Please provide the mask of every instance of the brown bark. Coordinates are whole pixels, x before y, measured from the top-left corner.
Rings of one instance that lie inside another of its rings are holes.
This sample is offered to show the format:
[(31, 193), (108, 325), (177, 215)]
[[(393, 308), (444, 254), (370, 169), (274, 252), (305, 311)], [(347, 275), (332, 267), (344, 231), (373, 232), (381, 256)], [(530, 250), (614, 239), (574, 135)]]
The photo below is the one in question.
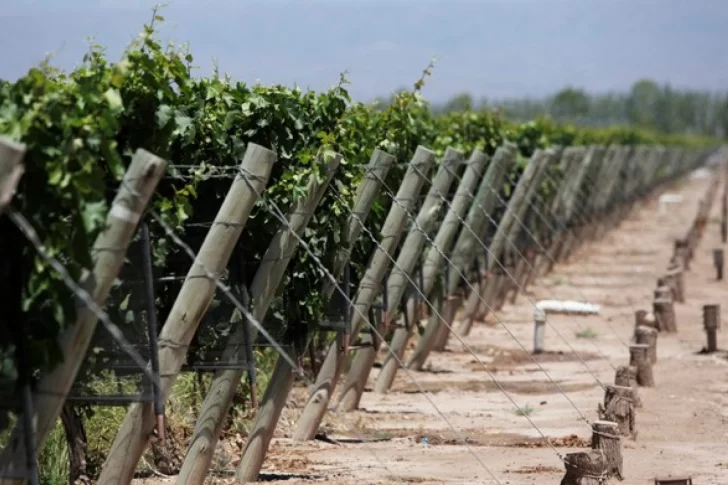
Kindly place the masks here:
[(634, 366), (637, 370), (636, 375), (636, 380), (638, 385), (644, 387), (654, 387), (655, 383), (653, 374), (652, 365), (648, 357), (648, 346), (643, 344), (634, 344), (629, 346), (630, 354), (630, 366)]
[(620, 435), (633, 438), (636, 438), (636, 432), (634, 398), (634, 392), (631, 387), (613, 386), (609, 385), (605, 387), (604, 402), (599, 404), (598, 413), (601, 420), (617, 423)]
[(638, 325), (635, 330), (635, 343), (648, 345), (648, 349), (647, 351), (649, 360), (653, 364), (657, 362), (657, 343), (658, 333), (656, 329), (642, 325)]
[(90, 480), (87, 473), (87, 440), (85, 430), (82, 419), (72, 404), (65, 403), (62, 409), (61, 416), (62, 424), (64, 428), (69, 454), (69, 485), (90, 484)]
[(666, 298), (658, 298), (653, 301), (653, 309), (658, 325), (658, 330), (670, 333), (677, 333), (677, 328), (673, 300)]
[(566, 455), (564, 462), (566, 473), (561, 482), (561, 485), (603, 485), (607, 483), (608, 473), (608, 466), (604, 457), (600, 452), (594, 451), (585, 452), (571, 453)]
[(592, 424), (592, 450), (603, 453), (607, 468), (606, 472), (609, 477), (613, 476), (620, 480), (623, 480), (623, 460), (621, 448), (621, 438), (619, 435), (619, 427), (617, 423), (606, 421), (597, 421)]
[(642, 404), (638, 392), (638, 388), (636, 380), (636, 368), (632, 366), (621, 366), (616, 369), (615, 378), (614, 386), (631, 387), (633, 390), (634, 403), (636, 408), (641, 408)]

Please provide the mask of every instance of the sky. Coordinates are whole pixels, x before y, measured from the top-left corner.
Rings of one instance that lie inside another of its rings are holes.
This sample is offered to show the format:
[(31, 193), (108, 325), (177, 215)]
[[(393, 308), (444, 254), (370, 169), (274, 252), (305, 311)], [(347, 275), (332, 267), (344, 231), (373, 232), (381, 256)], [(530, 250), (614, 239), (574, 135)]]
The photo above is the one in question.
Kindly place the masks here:
[[(221, 70), (242, 81), (292, 85), (321, 90), (336, 84), (342, 71), (348, 71), (351, 95), (362, 102), (413, 84), (433, 57), (438, 60), (423, 92), (427, 98), (438, 103), (458, 93), (468, 92), (477, 98), (543, 97), (569, 85), (594, 92), (625, 91), (636, 80), (647, 77), (676, 87), (728, 91), (728, 0), (267, 0), (168, 0), (160, 33), (162, 39), (189, 43), (202, 75), (210, 72), (215, 61)], [(13, 80), (52, 53), (54, 65), (68, 69), (79, 63), (88, 46), (88, 35), (107, 48), (109, 56), (115, 60), (151, 17), (151, 8), (160, 0), (0, 0), (0, 78)]]

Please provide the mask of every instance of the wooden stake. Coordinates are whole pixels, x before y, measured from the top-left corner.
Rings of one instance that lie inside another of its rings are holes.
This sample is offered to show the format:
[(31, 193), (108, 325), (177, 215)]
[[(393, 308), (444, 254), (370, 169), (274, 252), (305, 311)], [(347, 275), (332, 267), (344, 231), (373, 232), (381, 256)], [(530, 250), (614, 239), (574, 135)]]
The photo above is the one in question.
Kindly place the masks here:
[(615, 386), (628, 387), (633, 389), (634, 404), (636, 408), (642, 408), (642, 403), (638, 392), (638, 388), (636, 380), (637, 369), (633, 366), (619, 366), (615, 373), (615, 380), (614, 382)]
[(685, 302), (684, 287), (684, 280), (682, 267), (678, 266), (674, 266), (669, 268), (667, 273), (669, 284), (673, 289), (674, 293), (674, 299), (676, 302), (683, 303)]
[(704, 327), (707, 337), (707, 342), (706, 351), (710, 353), (716, 352), (718, 350), (717, 341), (717, 332), (719, 327), (720, 317), (720, 306), (716, 304), (711, 305), (703, 305), (703, 319)]
[(713, 256), (714, 266), (716, 270), (716, 279), (720, 282), (723, 278), (724, 262), (724, 258), (723, 249), (713, 249)]
[[(378, 247), (374, 250), (367, 268), (355, 294), (354, 305), (357, 310), (353, 310), (348, 332), (340, 332), (337, 341), (345, 335), (349, 338), (355, 339), (365, 324), (364, 320), (381, 288), (382, 281), (391, 264), (391, 259), (394, 254), (404, 232), (407, 212), (413, 210), (425, 180), (419, 173), (428, 173), (435, 160), (435, 154), (423, 147), (418, 147), (399, 186), (396, 197), (400, 204), (392, 204), (380, 231), (380, 239)], [(314, 387), (304, 409), (294, 436), (299, 440), (308, 440), (313, 439), (325, 414), (346, 362), (348, 354), (343, 347), (334, 342), (330, 345), (324, 361), (317, 375)], [(393, 160), (393, 156), (380, 152), (384, 155)]]
[[(216, 283), (207, 277), (207, 272), (218, 274), (224, 271), (253, 208), (265, 186), (276, 159), (275, 153), (258, 145), (249, 143), (240, 166), (241, 174), (234, 179), (209, 231), (206, 235), (196, 259), (199, 264), (192, 264), (160, 333), (159, 365), (161, 380), (160, 394), (166, 400), (187, 356), (189, 345), (217, 290)], [(102, 468), (98, 483), (110, 485), (130, 483), (138, 462), (147, 446), (150, 434), (155, 426), (152, 406), (148, 403), (136, 403), (131, 405), (120, 427)], [(251, 177), (245, 177), (242, 173), (248, 173)]]
[(629, 346), (630, 356), (630, 366), (634, 366), (636, 369), (636, 380), (638, 385), (642, 387), (655, 387), (652, 365), (648, 357), (648, 345), (642, 344), (634, 344)]
[(658, 330), (670, 333), (676, 333), (677, 329), (675, 317), (673, 301), (670, 299), (662, 297), (653, 300), (653, 311), (658, 324)]
[[(492, 188), (500, 186), (509, 170), (515, 163), (517, 147), (507, 142), (496, 151), (481, 181), (472, 204), (469, 208), (465, 221), (465, 225), (470, 227), (471, 231), (460, 231), (453, 247), (451, 259), (452, 263), (447, 270), (447, 287), (445, 291), (447, 298), (455, 294), (461, 278), (460, 273), (474, 258), (480, 245), (477, 238), (484, 233), (489, 223), (488, 218), (484, 215), (490, 213), (497, 204), (497, 192)], [(446, 331), (439, 329), (443, 326), (439, 319), (430, 319), (424, 333), (418, 341), (414, 352), (408, 364), (409, 368), (421, 371), (427, 359), (437, 343), (442, 341), (441, 332)], [(495, 267), (494, 264), (488, 267)]]
[(23, 173), (24, 169), (22, 162), (25, 152), (25, 146), (14, 142), (3, 136), (0, 136), (0, 213), (1, 215), (6, 205), (9, 204), (16, 190), (17, 185)]
[(604, 402), (598, 406), (598, 414), (601, 420), (614, 422), (618, 424), (620, 436), (635, 438), (636, 436), (635, 420), (634, 391), (631, 387), (615, 386), (607, 385), (605, 388)]
[(651, 363), (657, 363), (657, 351), (656, 351), (658, 332), (654, 328), (642, 325), (638, 325), (635, 330), (635, 342), (638, 344), (644, 344), (648, 345), (648, 357)]
[[(94, 303), (102, 306), (107, 297), (123, 263), (138, 222), (166, 168), (167, 162), (144, 150), (138, 150), (135, 154), (108, 213), (104, 230), (97, 238), (92, 249), (94, 268), (82, 277), (81, 285), (88, 293)], [(96, 327), (98, 318), (97, 314), (79, 300), (76, 321), (59, 337), (59, 344), (64, 360), (50, 372), (43, 376), (37, 386), (33, 398), (36, 408), (36, 442), (38, 449), (42, 449), (43, 442), (56, 424), (64, 403), (84, 359)], [(0, 470), (8, 470), (8, 463), (24, 463), (23, 445), (11, 450), (6, 448), (0, 461)], [(19, 431), (17, 426), (13, 432)]]
[(637, 310), (635, 313), (635, 329), (639, 326), (644, 326), (652, 328), (658, 330), (657, 322), (654, 314), (645, 310)]
[(592, 424), (592, 450), (601, 452), (605, 457), (607, 468), (606, 472), (609, 477), (614, 476), (619, 480), (623, 480), (623, 460), (621, 446), (621, 438), (619, 432), (619, 424), (609, 421), (597, 421)]
[(560, 482), (561, 485), (604, 485), (608, 477), (609, 466), (605, 457), (601, 452), (595, 451), (568, 453), (563, 461), (567, 472)]

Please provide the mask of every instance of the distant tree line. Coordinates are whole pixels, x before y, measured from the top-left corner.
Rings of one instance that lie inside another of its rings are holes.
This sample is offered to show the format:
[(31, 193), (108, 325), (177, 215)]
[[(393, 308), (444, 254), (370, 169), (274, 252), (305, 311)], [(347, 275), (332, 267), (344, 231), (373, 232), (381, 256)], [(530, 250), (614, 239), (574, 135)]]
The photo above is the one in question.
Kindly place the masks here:
[(661, 85), (649, 79), (636, 81), (627, 93), (590, 94), (583, 89), (568, 87), (544, 99), (512, 99), (496, 101), (476, 100), (468, 93), (459, 93), (446, 102), (432, 106), (433, 111), (440, 112), (459, 111), (488, 108), (497, 110), (513, 121), (524, 121), (546, 116), (558, 121), (584, 126), (627, 125), (654, 130), (661, 133), (704, 135), (728, 139), (728, 92), (721, 93), (676, 89), (667, 84)]

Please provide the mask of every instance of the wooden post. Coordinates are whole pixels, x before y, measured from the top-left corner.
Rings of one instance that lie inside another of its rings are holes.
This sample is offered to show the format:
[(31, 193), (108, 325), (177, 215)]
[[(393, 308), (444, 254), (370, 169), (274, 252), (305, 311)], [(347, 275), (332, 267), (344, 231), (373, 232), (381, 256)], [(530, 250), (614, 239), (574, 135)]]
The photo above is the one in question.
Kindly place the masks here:
[(636, 381), (639, 386), (644, 387), (654, 387), (655, 383), (653, 374), (652, 365), (648, 357), (648, 345), (642, 344), (634, 344), (629, 346), (630, 356), (630, 366), (636, 367)]
[(678, 261), (686, 270), (690, 270), (690, 251), (689, 244), (686, 239), (674, 239), (674, 250), (673, 255)]
[(633, 366), (620, 366), (616, 369), (614, 385), (624, 387), (631, 387), (633, 390), (634, 403), (636, 408), (641, 408), (642, 406), (641, 400), (639, 396), (637, 383), (636, 380), (637, 369)]
[(658, 332), (654, 328), (642, 325), (638, 325), (635, 330), (635, 343), (648, 345), (648, 357), (651, 363), (657, 363), (657, 349), (656, 351)]
[(605, 457), (600, 451), (591, 451), (587, 452), (568, 453), (563, 461), (567, 472), (559, 484), (563, 485), (604, 485), (608, 477), (609, 466)]
[(653, 313), (648, 312), (645, 310), (637, 310), (635, 313), (635, 329), (639, 326), (643, 326), (653, 328), (659, 332), (658, 324), (656, 319)]
[(536, 309), (534, 311), (534, 347), (533, 354), (541, 354), (544, 350), (544, 336), (546, 320), (547, 317), (546, 312)]
[[(402, 246), (389, 278), (385, 283), (387, 290), (387, 305), (381, 322), (374, 322), (379, 333), (386, 338), (387, 330), (397, 314), (402, 299), (409, 284), (408, 277), (412, 275), (419, 260), (426, 239), (432, 231), (436, 222), (437, 209), (441, 206), (443, 194), (447, 194), (454, 178), (453, 171), (462, 159), (462, 153), (453, 149), (448, 149), (432, 183), (424, 202)], [(357, 408), (381, 343), (379, 338), (372, 333), (363, 338), (364, 347), (357, 350), (346, 377), (338, 403), (338, 409), (342, 411), (350, 411)], [(398, 362), (389, 354), (391, 365), (397, 366)], [(391, 366), (388, 371), (393, 374)]]
[(3, 136), (0, 136), (0, 216), (4, 209), (10, 202), (16, 190), (17, 185), (23, 173), (24, 169), (22, 162), (25, 152), (25, 146), (10, 140)]
[[(479, 186), (472, 204), (469, 208), (463, 228), (456, 239), (450, 259), (451, 263), (445, 272), (447, 276), (445, 292), (447, 296), (452, 296), (456, 291), (460, 278), (460, 273), (473, 258), (476, 252), (479, 238), (485, 231), (488, 224), (488, 220), (484, 213), (489, 213), (495, 205), (498, 194), (494, 187), (500, 187), (509, 169), (515, 161), (517, 147), (507, 142), (497, 150)], [(430, 319), (424, 333), (417, 342), (416, 350), (407, 366), (416, 370), (421, 370), (427, 358), (437, 342), (443, 323), (437, 319)]]
[(679, 266), (673, 266), (668, 269), (667, 275), (669, 284), (673, 289), (674, 293), (674, 299), (676, 302), (685, 303), (683, 269)]
[(339, 379), (347, 355), (345, 347), (337, 343), (346, 338), (355, 338), (365, 324), (364, 319), (381, 288), (382, 281), (391, 264), (391, 260), (403, 234), (407, 211), (413, 208), (425, 181), (422, 173), (426, 174), (433, 165), (435, 157), (431, 151), (423, 147), (418, 147), (396, 194), (400, 204), (392, 204), (380, 232), (381, 239), (370, 260), (369, 265), (361, 280), (354, 300), (351, 320), (347, 332), (339, 332), (336, 341), (330, 345), (324, 362), (319, 370), (313, 389), (305, 406), (294, 435), (297, 440), (312, 440), (324, 416)]
[[(303, 234), (341, 161), (341, 155), (330, 152), (325, 152), (320, 155), (325, 166), (323, 177), (311, 176), (304, 195), (290, 209), (285, 222), (281, 222), (279, 229), (273, 237), (263, 256), (250, 286), (251, 312), (253, 318), (259, 322), (263, 321), (286, 270), (298, 247), (299, 239)], [(243, 369), (227, 369), (216, 372), (203, 402), (177, 482), (181, 485), (202, 485), (212, 460), (213, 454), (236, 391), (244, 374)], [(252, 472), (260, 469), (273, 429), (249, 437), (240, 464), (239, 473), (243, 466)], [(228, 337), (222, 359), (231, 362), (239, 362), (245, 359), (245, 336), (243, 323), (235, 326)], [(274, 397), (275, 391), (286, 392), (285, 376), (280, 373), (274, 375), (279, 381), (269, 383), (274, 389), (269, 393), (267, 388), (259, 408), (264, 419), (271, 416), (276, 405)], [(257, 329), (251, 328), (249, 333), (252, 340), (257, 337)]]
[[(238, 479), (246, 481), (257, 479), (256, 465), (263, 462), (274, 431), (286, 404), (294, 381), (293, 369), (283, 356), (279, 356), (262, 400), (261, 405), (249, 434), (249, 442), (258, 440), (259, 446), (246, 446), (238, 470)], [(359, 237), (379, 190), (393, 161), (392, 157), (376, 150), (367, 168), (366, 176), (359, 185), (353, 203), (352, 215), (349, 217), (347, 234), (342, 250), (338, 254), (331, 272), (334, 277), (341, 277), (349, 260), (353, 246)], [(336, 289), (335, 283), (327, 279), (323, 284), (322, 293), (323, 298), (330, 299)]]
[(728, 240), (728, 179), (726, 182), (727, 186), (724, 186), (724, 191), (721, 198), (721, 220), (720, 224), (721, 240), (724, 245)]
[(719, 327), (720, 317), (720, 306), (716, 304), (703, 305), (703, 319), (704, 327), (707, 337), (707, 342), (706, 351), (710, 353), (716, 352), (718, 350), (717, 341), (717, 332)]
[(658, 323), (658, 330), (670, 333), (677, 333), (677, 328), (675, 318), (674, 305), (672, 299), (663, 297), (654, 299), (653, 304), (653, 312)]
[(632, 438), (636, 438), (636, 433), (634, 397), (634, 390), (630, 387), (606, 385), (605, 388), (604, 402), (599, 404), (598, 411), (599, 419), (617, 423), (620, 435)]
[[(428, 298), (431, 294), (437, 276), (445, 265), (445, 256), (449, 251), (460, 227), (460, 221), (471, 204), (474, 196), (473, 192), (484, 174), (486, 164), (489, 159), (487, 155), (475, 149), (467, 163), (466, 169), (433, 242), (427, 253), (423, 267), (422, 287), (420, 291)], [(390, 346), (392, 351), (402, 359), (408, 343), (417, 327), (413, 325), (410, 329), (396, 328)], [(376, 384), (381, 392), (385, 384), (379, 384), (380, 380), (389, 382), (383, 392), (389, 389), (400, 366), (387, 362), (383, 368)], [(413, 313), (409, 313), (407, 317), (409, 322), (414, 322), (416, 317)], [(473, 313), (477, 310), (477, 305), (474, 305), (468, 310)], [(433, 311), (432, 318), (437, 318)]]
[[(216, 283), (207, 277), (207, 273), (218, 275), (225, 271), (227, 264), (259, 195), (264, 189), (276, 158), (275, 152), (251, 143), (247, 148), (240, 166), (242, 172), (234, 180), (203, 242), (195, 262), (191, 267), (159, 335), (160, 395), (166, 400), (186, 359), (189, 345), (217, 290)], [(151, 403), (136, 403), (131, 405), (114, 440), (99, 478), (99, 483), (127, 485), (131, 481), (135, 468), (145, 449), (155, 425)], [(249, 177), (241, 174), (250, 173)]]
[[(141, 216), (166, 168), (167, 162), (144, 150), (137, 150), (125, 174), (121, 185), (107, 215), (105, 230), (97, 237), (92, 250), (94, 269), (82, 275), (80, 285), (88, 293), (95, 304), (101, 306), (106, 299), (124, 261), (126, 253)], [(35, 441), (39, 450), (56, 423), (68, 394), (84, 359), (96, 327), (98, 315), (79, 299), (75, 324), (69, 326), (59, 338), (59, 347), (64, 358), (52, 371), (42, 376), (32, 397), (35, 404)], [(25, 463), (24, 445), (12, 449), (6, 447), (0, 460), (0, 470), (12, 471), (14, 464)], [(20, 426), (16, 426), (12, 433), (21, 433)]]
[[(381, 335), (385, 338), (391, 324), (396, 320), (402, 299), (410, 285), (410, 280), (414, 280), (414, 273), (426, 242), (435, 228), (439, 210), (447, 200), (447, 195), (456, 176), (455, 172), (463, 160), (463, 152), (448, 147), (425, 199), (406, 237), (386, 284), (387, 290), (387, 300), (386, 317), (378, 329)], [(379, 345), (376, 345), (378, 339), (373, 339), (371, 347), (364, 347), (356, 351), (343, 388), (340, 409), (344, 411), (352, 410), (358, 407), (366, 383), (376, 358)], [(400, 348), (388, 353), (375, 387), (375, 392), (382, 393), (386, 392), (393, 379), (399, 365), (398, 358), (402, 357), (404, 349)], [(397, 329), (407, 333), (409, 329)]]
[(716, 270), (716, 278), (718, 281), (722, 281), (723, 277), (724, 264), (723, 249), (719, 248), (713, 250), (713, 258), (714, 266)]
[(607, 475), (616, 477), (619, 480), (623, 480), (623, 460), (621, 446), (621, 438), (619, 432), (619, 424), (609, 421), (597, 421), (592, 424), (592, 450), (602, 452), (606, 459), (607, 469)]

